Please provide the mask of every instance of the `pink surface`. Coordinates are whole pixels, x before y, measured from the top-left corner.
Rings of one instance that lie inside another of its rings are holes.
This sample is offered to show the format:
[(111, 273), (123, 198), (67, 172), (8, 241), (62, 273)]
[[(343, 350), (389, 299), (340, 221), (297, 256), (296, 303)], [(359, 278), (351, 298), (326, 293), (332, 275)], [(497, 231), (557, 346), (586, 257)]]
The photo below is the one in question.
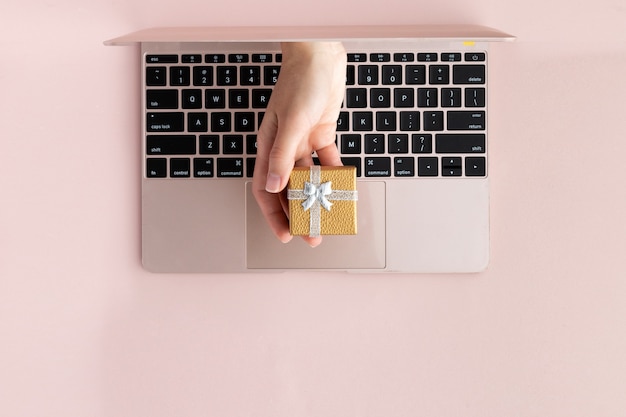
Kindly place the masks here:
[[(623, 416), (626, 409), (626, 179), (626, 122), (624, 100), (626, 96), (626, 7), (623, 1), (513, 1), (433, 2), (390, 0), (378, 3), (323, 0), (304, 4), (284, 0), (219, 2), (182, 0), (167, 5), (150, 1), (4, 1), (0, 8), (0, 416), (34, 416), (438, 416)], [(278, 275), (192, 276), (152, 275), (141, 270), (139, 258), (139, 171), (137, 50), (102, 46), (103, 40), (150, 26), (291, 24), (475, 23), (495, 27), (518, 36), (518, 42), (492, 48), (491, 99), (491, 141), (492, 261), (487, 272), (469, 276), (392, 276), (294, 273)]]

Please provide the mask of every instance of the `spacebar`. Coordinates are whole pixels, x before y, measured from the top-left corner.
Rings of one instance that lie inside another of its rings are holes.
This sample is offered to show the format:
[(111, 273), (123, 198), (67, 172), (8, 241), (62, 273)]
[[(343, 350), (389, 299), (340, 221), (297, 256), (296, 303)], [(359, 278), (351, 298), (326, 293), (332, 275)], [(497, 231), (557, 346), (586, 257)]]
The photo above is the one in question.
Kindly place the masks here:
[(485, 153), (485, 134), (436, 134), (436, 153)]

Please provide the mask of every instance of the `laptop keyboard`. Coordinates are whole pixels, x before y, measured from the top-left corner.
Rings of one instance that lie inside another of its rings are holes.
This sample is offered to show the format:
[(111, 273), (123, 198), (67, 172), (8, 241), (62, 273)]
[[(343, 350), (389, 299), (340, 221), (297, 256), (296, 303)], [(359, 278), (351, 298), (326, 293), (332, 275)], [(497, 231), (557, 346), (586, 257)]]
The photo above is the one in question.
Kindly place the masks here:
[[(348, 53), (348, 60), (345, 98), (337, 125), (336, 142), (344, 164), (356, 166), (358, 177), (430, 178), (435, 177), (485, 177), (487, 173), (486, 148), (486, 52), (402, 52)], [(147, 178), (252, 178), (256, 153), (256, 134), (280, 71), (281, 53), (186, 53), (182, 54), (145, 54), (145, 77), (146, 155), (145, 174)]]

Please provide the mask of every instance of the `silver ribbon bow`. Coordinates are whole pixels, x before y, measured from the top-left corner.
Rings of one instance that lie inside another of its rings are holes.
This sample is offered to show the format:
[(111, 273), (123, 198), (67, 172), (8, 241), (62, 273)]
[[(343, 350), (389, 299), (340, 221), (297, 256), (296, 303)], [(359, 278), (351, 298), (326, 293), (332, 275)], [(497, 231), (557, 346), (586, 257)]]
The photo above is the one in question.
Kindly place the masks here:
[(316, 184), (309, 182), (305, 182), (304, 189), (304, 194), (309, 197), (302, 203), (302, 205), (305, 211), (309, 210), (317, 200), (327, 211), (330, 211), (332, 204), (327, 198), (332, 192), (331, 181), (320, 184), (318, 187)]

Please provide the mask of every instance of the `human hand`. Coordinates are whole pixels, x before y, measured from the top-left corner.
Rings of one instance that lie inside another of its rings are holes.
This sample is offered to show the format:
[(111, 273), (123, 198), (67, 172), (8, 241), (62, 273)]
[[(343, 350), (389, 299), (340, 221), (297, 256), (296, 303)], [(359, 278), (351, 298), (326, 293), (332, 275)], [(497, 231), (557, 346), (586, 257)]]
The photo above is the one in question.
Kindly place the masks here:
[[(294, 166), (313, 166), (312, 152), (316, 152), (321, 164), (328, 166), (338, 166), (342, 164), (335, 142), (336, 125), (345, 91), (346, 63), (346, 53), (341, 42), (291, 42), (282, 44), (283, 60), (279, 77), (272, 94), (257, 136), (257, 152), (253, 180), (253, 193), (265, 218), (276, 237), (283, 242), (288, 242), (292, 237), (289, 232), (288, 205), (283, 191)], [(310, 246), (317, 246), (321, 241), (321, 237), (304, 237)]]

